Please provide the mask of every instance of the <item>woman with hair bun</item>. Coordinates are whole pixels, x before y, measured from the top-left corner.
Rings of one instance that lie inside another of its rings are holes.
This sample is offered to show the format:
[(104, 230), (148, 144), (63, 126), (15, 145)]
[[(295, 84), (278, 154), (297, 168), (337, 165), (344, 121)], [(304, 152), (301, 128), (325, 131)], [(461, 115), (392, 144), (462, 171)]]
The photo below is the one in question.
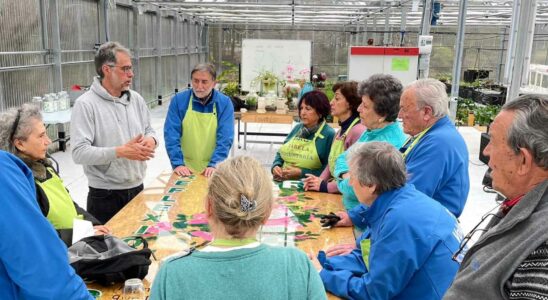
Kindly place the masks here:
[(326, 299), (326, 294), (318, 274), (306, 254), (295, 248), (289, 247), (272, 247), (261, 243), (255, 238), (259, 229), (269, 218), (274, 203), (270, 176), (257, 160), (250, 157), (242, 156), (227, 160), (219, 165), (210, 179), (205, 204), (206, 213), (213, 238), (212, 242), (203, 248), (192, 252), (188, 255), (175, 258), (164, 263), (154, 281), (151, 292), (151, 299), (265, 299)]

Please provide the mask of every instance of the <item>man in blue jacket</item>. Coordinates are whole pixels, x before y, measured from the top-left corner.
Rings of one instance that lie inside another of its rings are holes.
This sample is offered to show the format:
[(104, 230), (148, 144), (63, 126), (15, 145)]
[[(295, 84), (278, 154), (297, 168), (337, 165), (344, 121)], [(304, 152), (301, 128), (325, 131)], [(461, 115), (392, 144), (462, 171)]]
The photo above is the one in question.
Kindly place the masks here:
[(164, 125), (164, 136), (167, 152), (174, 172), (181, 176), (187, 176), (193, 173), (202, 174), (208, 177), (214, 172), (216, 164), (226, 159), (233, 142), (234, 132), (234, 109), (230, 98), (218, 91), (214, 90), (216, 73), (212, 64), (199, 64), (191, 71), (191, 80), (192, 88), (175, 95), (171, 101)]
[(0, 234), (2, 238), (0, 242), (0, 298), (5, 299), (92, 299), (80, 277), (76, 275), (74, 269), (70, 267), (66, 248), (49, 222), (44, 218), (36, 201), (35, 186), (33, 176), (30, 170), (21, 160), (6, 152), (0, 150), (0, 192), (1, 196), (0, 225)]
[(441, 299), (451, 282), (458, 269), (458, 264), (452, 260), (453, 253), (458, 249), (462, 235), (456, 219), (445, 207), (415, 189), (412, 184), (406, 184), (406, 170), (402, 155), (391, 145), (384, 142), (372, 142), (356, 145), (350, 149), (349, 157), (350, 175), (350, 183), (359, 201), (370, 209), (359, 214), (361, 220), (370, 229), (357, 240), (359, 248), (346, 255), (332, 257), (327, 259), (322, 251), (318, 258), (323, 268), (319, 274), (327, 290), (340, 297), (351, 299)]
[(464, 140), (448, 117), (448, 97), (443, 83), (434, 79), (422, 79), (409, 84), (404, 90), (401, 97), (399, 117), (402, 119), (404, 132), (412, 137), (410, 138), (401, 150), (405, 159), (406, 166), (410, 175), (409, 182), (415, 185), (417, 189), (439, 202), (458, 218), (463, 211), (469, 191), (469, 181), (468, 164), (469, 154)]

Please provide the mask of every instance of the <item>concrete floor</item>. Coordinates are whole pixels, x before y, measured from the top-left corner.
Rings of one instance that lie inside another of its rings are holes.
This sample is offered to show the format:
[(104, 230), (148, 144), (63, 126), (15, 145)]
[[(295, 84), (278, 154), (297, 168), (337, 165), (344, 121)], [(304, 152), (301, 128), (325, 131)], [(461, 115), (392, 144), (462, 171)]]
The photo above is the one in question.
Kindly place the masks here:
[[(464, 234), (472, 229), (474, 225), (478, 223), (482, 216), (496, 205), (494, 194), (485, 193), (481, 184), (483, 176), (487, 168), (478, 158), (480, 143), (480, 133), (477, 129), (470, 127), (459, 127), (459, 131), (465, 140), (470, 154), (469, 162), (470, 182), (470, 191), (465, 208), (460, 220)], [(70, 141), (66, 152), (56, 152), (51, 155), (60, 163), (60, 175), (75, 201), (85, 209), (87, 200), (86, 198), (88, 190), (87, 179), (83, 173), (82, 166), (74, 164), (71, 155)], [(148, 167), (144, 185), (150, 185), (161, 172), (171, 169), (168, 157), (164, 147), (163, 132), (163, 125), (169, 102), (152, 110), (152, 125), (155, 130), (160, 141), (160, 147), (158, 147), (154, 158), (148, 162)], [(247, 144), (247, 150), (235, 148), (234, 155), (250, 155), (259, 160), (266, 168), (270, 168), (273, 159), (280, 145), (276, 144)], [(289, 133), (291, 125), (273, 124), (248, 124), (248, 131), (277, 132)], [(255, 140), (272, 141), (283, 141), (283, 137), (249, 137)]]

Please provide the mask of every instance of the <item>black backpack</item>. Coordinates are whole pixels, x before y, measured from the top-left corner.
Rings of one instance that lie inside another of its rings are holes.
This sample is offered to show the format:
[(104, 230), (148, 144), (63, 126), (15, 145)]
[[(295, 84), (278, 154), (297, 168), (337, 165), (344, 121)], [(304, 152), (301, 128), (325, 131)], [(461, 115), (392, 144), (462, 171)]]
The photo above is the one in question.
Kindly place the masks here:
[(79, 276), (88, 281), (95, 281), (103, 285), (110, 285), (119, 282), (123, 282), (127, 279), (134, 278), (138, 278), (142, 279), (147, 275), (149, 267), (151, 263), (150, 257), (152, 253), (148, 247), (148, 243), (142, 237), (133, 237), (133, 239), (138, 240), (143, 244), (143, 248), (139, 250), (134, 249), (121, 239), (108, 235), (98, 235), (84, 238), (69, 247), (69, 260), (71, 265)]

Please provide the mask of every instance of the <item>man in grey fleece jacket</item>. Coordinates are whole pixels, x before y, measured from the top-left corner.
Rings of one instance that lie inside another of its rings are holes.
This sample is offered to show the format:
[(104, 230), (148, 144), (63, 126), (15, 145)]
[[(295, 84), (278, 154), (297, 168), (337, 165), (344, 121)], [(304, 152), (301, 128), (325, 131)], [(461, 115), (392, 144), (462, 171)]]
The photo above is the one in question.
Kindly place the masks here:
[(136, 92), (129, 89), (133, 75), (130, 51), (116, 42), (108, 42), (100, 46), (95, 57), (95, 64), (98, 77), (94, 78), (90, 90), (77, 99), (72, 112), (71, 127), (72, 155), (75, 163), (83, 165), (89, 186), (87, 210), (104, 224), (144, 188), (142, 184), (146, 169), (146, 161), (153, 157), (157, 142), (154, 131), (150, 124), (150, 113), (143, 98)]
[(506, 104), (490, 127), (490, 142), (483, 153), (490, 157), (489, 165), (492, 169), (493, 187), (507, 198), (501, 205), (499, 211), (490, 220), (486, 231), (465, 255), (455, 279), (443, 299), (548, 299), (548, 220), (548, 132), (545, 127), (548, 122), (548, 97), (539, 95), (526, 95)]

